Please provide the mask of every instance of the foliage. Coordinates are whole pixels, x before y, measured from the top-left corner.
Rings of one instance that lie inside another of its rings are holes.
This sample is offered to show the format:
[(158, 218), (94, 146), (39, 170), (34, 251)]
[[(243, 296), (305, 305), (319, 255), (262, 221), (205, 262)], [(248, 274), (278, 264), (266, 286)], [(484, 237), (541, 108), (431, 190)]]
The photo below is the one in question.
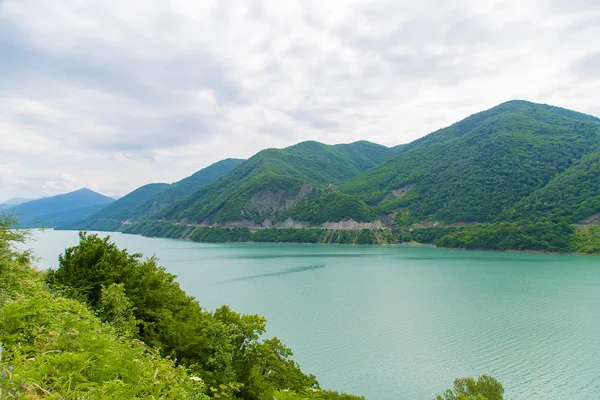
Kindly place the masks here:
[(576, 247), (577, 251), (588, 254), (600, 253), (600, 226), (582, 226), (577, 228), (575, 239)]
[(441, 247), (473, 249), (508, 250), (529, 250), (563, 252), (568, 252), (576, 250), (577, 246), (575, 242), (574, 227), (564, 223), (529, 223), (525, 224), (509, 223), (485, 224), (456, 228), (427, 228), (415, 230), (412, 235), (414, 239), (422, 243), (431, 243)]
[(298, 393), (287, 390), (276, 391), (271, 399), (276, 400), (316, 400), (364, 400), (364, 397), (356, 396), (345, 393), (340, 393), (318, 389), (306, 389)]
[(346, 219), (350, 219), (360, 222), (368, 222), (376, 220), (378, 216), (362, 201), (355, 196), (348, 195), (334, 190), (318, 190), (309, 194), (295, 205), (280, 215), (278, 220), (284, 220), (288, 218), (315, 224), (321, 224), (327, 222), (338, 222)]
[(123, 398), (173, 398), (206, 399), (202, 382), (191, 378), (183, 367), (178, 367), (139, 341), (122, 337), (111, 327), (102, 323), (85, 304), (65, 298), (48, 290), (44, 282), (44, 275), (30, 267), (30, 253), (19, 251), (10, 243), (27, 240), (26, 232), (14, 229), (15, 220), (3, 214), (0, 218), (0, 396), (4, 399)]
[(443, 395), (438, 395), (435, 400), (503, 400), (504, 389), (501, 383), (494, 378), (484, 374), (476, 379), (470, 377), (455, 379), (453, 388), (445, 391)]
[(577, 223), (600, 212), (600, 149), (583, 158), (553, 180), (549, 184), (527, 196), (511, 208), (504, 211), (501, 218), (514, 221), (525, 220)]
[(109, 286), (102, 286), (100, 298), (98, 306), (98, 316), (104, 321), (113, 326), (118, 334), (122, 336), (128, 336), (136, 333), (137, 326), (137, 322), (134, 315), (133, 303), (127, 297), (123, 284), (116, 284), (114, 283)]
[[(118, 320), (137, 321), (135, 336), (149, 345), (160, 349), (163, 356), (169, 356), (183, 366), (189, 367), (193, 373), (203, 378), (208, 390), (232, 387), (239, 389), (238, 397), (249, 399), (261, 399), (279, 389), (301, 390), (310, 387), (319, 387), (313, 376), (304, 374), (291, 358), (292, 352), (276, 338), (260, 340), (267, 326), (264, 318), (254, 315), (241, 315), (224, 306), (212, 313), (202, 309), (198, 303), (184, 292), (174, 280), (175, 276), (158, 266), (154, 258), (142, 260), (140, 255), (118, 249), (109, 239), (81, 233), (79, 245), (68, 249), (59, 258), (59, 268), (48, 273), (48, 282), (56, 288), (70, 288), (75, 298), (82, 298), (108, 322)], [(115, 300), (124, 296), (126, 304), (120, 308), (116, 307)], [(106, 289), (111, 288), (110, 299)]]

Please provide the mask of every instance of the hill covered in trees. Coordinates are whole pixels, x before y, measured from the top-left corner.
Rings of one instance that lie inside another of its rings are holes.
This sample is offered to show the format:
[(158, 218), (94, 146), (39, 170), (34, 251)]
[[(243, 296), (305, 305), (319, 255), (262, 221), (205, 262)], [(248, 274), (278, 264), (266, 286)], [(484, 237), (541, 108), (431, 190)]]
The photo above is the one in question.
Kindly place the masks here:
[(361, 212), (367, 208), (357, 197), (327, 194), (335, 191), (335, 186), (357, 176), (371, 166), (387, 158), (393, 152), (388, 148), (368, 142), (359, 142), (343, 145), (331, 146), (316, 142), (304, 142), (284, 149), (268, 149), (260, 152), (221, 178), (197, 191), (183, 200), (157, 214), (158, 218), (187, 221), (202, 224), (224, 223), (242, 221), (250, 225), (263, 225), (267, 219), (267, 225), (279, 221), (286, 211), (303, 201), (308, 201), (307, 195), (329, 198), (328, 206), (331, 211), (329, 220), (356, 219), (363, 221), (376, 219), (375, 215), (369, 212)]
[(401, 210), (404, 216), (415, 222), (427, 221), (445, 223), (468, 222), (495, 222), (504, 209), (511, 207), (532, 193), (543, 188), (597, 147), (600, 142), (600, 119), (562, 109), (520, 101), (511, 101), (470, 117), (449, 127), (433, 133), (404, 147), (398, 155), (366, 172), (342, 186), (341, 190), (359, 197), (370, 205), (383, 213)]
[[(215, 241), (304, 241), (322, 243), (394, 243), (416, 241), (444, 246), (506, 250), (510, 249), (592, 253), (600, 251), (595, 225), (600, 224), (600, 118), (557, 107), (521, 101), (509, 101), (441, 129), (411, 143), (390, 148), (364, 141), (332, 146), (310, 141), (282, 149), (266, 149), (247, 160), (237, 164), (194, 191), (194, 185), (185, 185), (187, 196), (171, 195), (177, 188), (176, 184), (169, 186), (121, 219), (127, 223), (110, 225), (110, 230), (187, 239)], [(366, 229), (371, 233), (362, 235), (338, 232), (360, 231)], [(87, 229), (94, 229), (94, 225), (81, 225)], [(311, 229), (311, 235), (301, 229)]]

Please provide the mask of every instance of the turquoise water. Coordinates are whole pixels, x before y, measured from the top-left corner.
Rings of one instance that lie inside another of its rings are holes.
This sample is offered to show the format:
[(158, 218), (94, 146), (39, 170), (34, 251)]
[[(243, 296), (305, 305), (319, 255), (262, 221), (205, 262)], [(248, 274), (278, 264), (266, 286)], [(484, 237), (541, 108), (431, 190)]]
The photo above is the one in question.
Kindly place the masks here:
[[(259, 244), (201, 244), (112, 233), (112, 238), (119, 246), (148, 255), (155, 254), (169, 271), (178, 275), (181, 286), (209, 310), (226, 303), (237, 311), (267, 316), (269, 334), (277, 336), (294, 350), (296, 359), (305, 371), (316, 374), (323, 387), (364, 395), (368, 399), (396, 400), (429, 399), (451, 385), (455, 377), (487, 373), (503, 381), (508, 397), (515, 400), (544, 399), (600, 399), (600, 258), (580, 256), (461, 251), (409, 246), (354, 246)], [(55, 267), (57, 255), (66, 247), (77, 244), (77, 232), (49, 231), (35, 234), (37, 241), (29, 245), (41, 257), (40, 268)]]

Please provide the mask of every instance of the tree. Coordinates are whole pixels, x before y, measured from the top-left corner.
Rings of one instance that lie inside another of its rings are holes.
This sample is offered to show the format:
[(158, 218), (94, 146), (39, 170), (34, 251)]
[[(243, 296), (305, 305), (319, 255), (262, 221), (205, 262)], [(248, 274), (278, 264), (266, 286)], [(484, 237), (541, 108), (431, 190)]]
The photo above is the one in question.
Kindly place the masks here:
[(494, 378), (484, 374), (480, 376), (476, 381), (473, 377), (459, 378), (454, 381), (454, 387), (445, 391), (443, 395), (438, 395), (434, 400), (503, 400), (503, 396), (504, 390), (502, 384)]

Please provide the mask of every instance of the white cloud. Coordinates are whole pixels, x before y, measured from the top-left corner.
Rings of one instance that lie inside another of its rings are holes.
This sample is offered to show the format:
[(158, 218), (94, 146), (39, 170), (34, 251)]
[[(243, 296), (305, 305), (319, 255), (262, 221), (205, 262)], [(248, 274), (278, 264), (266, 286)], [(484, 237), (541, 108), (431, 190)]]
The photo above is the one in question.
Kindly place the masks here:
[(600, 84), (597, 73), (600, 8), (596, 0), (460, 0), (453, 2), (430, 0), (421, 2), (389, 0), (321, 1), (205, 1), (179, 0), (85, 1), (4, 0), (0, 5), (0, 51), (7, 62), (0, 63), (0, 136), (2, 167), (0, 197), (47, 195), (84, 185), (111, 195), (121, 195), (149, 181), (175, 181), (217, 160), (228, 157), (248, 157), (264, 147), (283, 147), (308, 138), (333, 143), (365, 139), (388, 145), (406, 143), (468, 115), (514, 98), (550, 103), (590, 113), (599, 112)]

